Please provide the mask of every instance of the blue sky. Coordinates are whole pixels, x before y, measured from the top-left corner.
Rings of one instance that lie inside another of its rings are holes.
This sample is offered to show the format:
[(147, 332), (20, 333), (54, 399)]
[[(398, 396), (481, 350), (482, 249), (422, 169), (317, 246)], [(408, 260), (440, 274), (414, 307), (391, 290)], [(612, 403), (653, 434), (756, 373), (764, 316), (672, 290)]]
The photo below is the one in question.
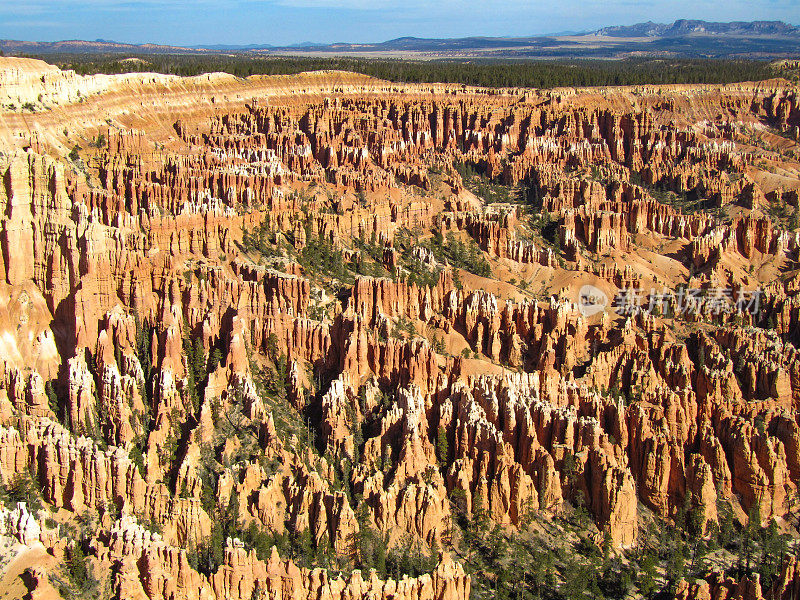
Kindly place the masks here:
[(709, 2), (704, 0), (546, 0), (127, 0), (0, 0), (0, 38), (45, 41), (69, 39), (108, 39), (122, 42), (185, 45), (220, 44), (265, 44), (282, 45), (307, 41), (326, 43), (339, 41), (377, 42), (403, 36), (436, 37), (531, 35), (564, 31), (588, 30), (610, 25), (634, 23), (644, 21), (669, 22), (681, 18), (722, 21), (741, 20), (781, 20), (800, 26), (800, 0), (734, 0)]

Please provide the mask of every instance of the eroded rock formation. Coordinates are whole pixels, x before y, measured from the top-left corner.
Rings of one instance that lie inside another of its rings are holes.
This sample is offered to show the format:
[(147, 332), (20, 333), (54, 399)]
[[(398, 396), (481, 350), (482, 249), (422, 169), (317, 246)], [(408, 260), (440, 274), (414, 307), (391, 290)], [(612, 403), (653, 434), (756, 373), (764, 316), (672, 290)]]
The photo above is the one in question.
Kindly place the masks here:
[[(309, 74), (291, 78), (80, 77), (31, 61), (0, 59), (3, 95), (22, 100), (42, 89), (48, 109), (25, 117), (3, 108), (0, 141), (0, 478), (30, 477), (48, 507), (76, 515), (92, 512), (105, 521), (88, 543), (93, 564), (118, 598), (161, 599), (283, 597), (454, 599), (468, 597), (471, 577), (441, 549), (460, 544), (454, 521), (483, 514), (509, 532), (525, 527), (533, 514), (549, 519), (584, 506), (600, 539), (615, 551), (636, 547), (643, 510), (671, 520), (688, 504), (701, 507), (703, 530), (717, 521), (721, 501), (766, 521), (787, 516), (800, 479), (797, 276), (776, 277), (798, 259), (800, 237), (760, 207), (797, 198), (797, 179), (765, 176), (747, 139), (769, 126), (780, 130), (800, 123), (796, 88), (780, 81), (726, 86), (544, 91), (402, 86), (344, 74)], [(258, 559), (253, 535), (244, 542), (231, 535), (212, 569), (191, 562), (210, 539), (219, 545), (221, 514), (243, 531), (307, 537), (314, 550), (354, 564), (364, 559), (364, 538), (373, 531), (390, 547), (410, 541), (436, 557), (431, 573), (397, 580), (358, 570), (336, 577), (278, 554)], [(710, 577), (678, 589), (681, 598), (764, 598), (760, 583)], [(486, 183), (520, 191), (535, 214), (519, 203), (487, 204), (460, 165), (479, 167)], [(37, 521), (22, 507), (0, 513), (0, 531), (26, 544), (40, 537)], [(588, 314), (578, 294), (587, 284), (611, 301), (619, 291), (636, 292), (637, 306)], [(774, 590), (797, 589), (796, 566), (788, 562)], [(735, 305), (738, 292), (759, 290), (758, 307)], [(67, 158), (77, 138), (104, 140)], [(719, 210), (685, 211), (691, 195)], [(130, 114), (134, 103), (149, 110), (140, 120)], [(729, 292), (716, 305), (709, 301), (720, 288)], [(686, 289), (703, 291), (687, 305)]]

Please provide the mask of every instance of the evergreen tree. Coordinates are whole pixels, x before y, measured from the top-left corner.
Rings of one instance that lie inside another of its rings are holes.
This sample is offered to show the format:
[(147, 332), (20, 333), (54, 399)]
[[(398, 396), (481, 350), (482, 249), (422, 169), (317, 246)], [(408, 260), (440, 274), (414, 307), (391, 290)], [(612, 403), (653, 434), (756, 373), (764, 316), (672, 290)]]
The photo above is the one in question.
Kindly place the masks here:
[(81, 544), (76, 541), (68, 548), (66, 561), (67, 573), (71, 583), (79, 592), (90, 592), (97, 584), (89, 569), (89, 563)]
[(739, 550), (737, 554), (737, 563), (739, 572), (741, 576), (751, 574), (751, 564), (756, 548), (755, 544), (760, 532), (760, 525), (761, 521), (760, 506), (757, 500), (753, 502), (748, 514), (748, 523), (742, 530), (740, 537)]
[(639, 572), (636, 584), (639, 590), (644, 597), (649, 597), (657, 590), (657, 584), (656, 580), (657, 574), (658, 558), (652, 551), (648, 550), (639, 562)]
[(222, 351), (218, 348), (214, 347), (209, 356), (207, 372), (210, 374), (217, 370), (220, 365), (222, 361), (223, 357)]
[(41, 509), (42, 505), (37, 487), (38, 487), (30, 475), (29, 471), (23, 471), (13, 478), (8, 486), (7, 493), (10, 500), (15, 503), (20, 502), (26, 502), (29, 512), (35, 512)]
[(279, 353), (279, 341), (277, 335), (273, 332), (267, 337), (266, 346), (267, 355), (273, 360), (277, 360)]
[(758, 569), (763, 587), (769, 587), (777, 576), (784, 556), (788, 551), (788, 547), (786, 537), (780, 534), (778, 530), (776, 521), (771, 519), (768, 526), (761, 531), (761, 561)]
[(376, 538), (375, 553), (375, 568), (380, 578), (385, 579), (387, 575), (387, 543), (388, 545), (387, 537), (382, 534), (378, 534)]
[(447, 469), (447, 462), (449, 455), (449, 448), (446, 431), (443, 426), (439, 426), (437, 432), (436, 453), (439, 464), (442, 469)]
[(301, 564), (308, 567), (312, 565), (315, 555), (313, 542), (313, 538), (310, 529), (306, 528), (299, 534), (297, 544), (298, 559), (300, 560)]
[(63, 421), (63, 410), (58, 399), (55, 388), (55, 380), (48, 380), (45, 385), (45, 390), (48, 400), (48, 405), (51, 410), (59, 421)]
[(199, 337), (194, 339), (192, 359), (192, 367), (195, 383), (198, 385), (202, 385), (205, 381), (207, 377), (206, 368), (207, 363), (206, 359), (204, 346), (202, 341)]

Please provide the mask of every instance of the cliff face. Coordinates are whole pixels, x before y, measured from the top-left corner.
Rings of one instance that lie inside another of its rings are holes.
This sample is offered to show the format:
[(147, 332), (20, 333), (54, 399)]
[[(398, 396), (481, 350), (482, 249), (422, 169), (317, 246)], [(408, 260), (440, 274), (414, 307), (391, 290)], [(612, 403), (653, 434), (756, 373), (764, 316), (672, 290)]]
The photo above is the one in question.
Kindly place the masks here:
[[(21, 101), (44, 89), (45, 110), (24, 116), (3, 108), (0, 138), (9, 142), (0, 159), (0, 472), (4, 483), (28, 476), (51, 512), (98, 515), (102, 526), (85, 541), (96, 570), (118, 598), (251, 598), (255, 592), (278, 597), (453, 599), (469, 597), (471, 577), (441, 549), (462, 547), (455, 522), (485, 517), (508, 532), (526, 528), (533, 514), (548, 519), (585, 507), (597, 538), (618, 551), (637, 547), (644, 512), (670, 521), (689, 504), (701, 507), (703, 532), (719, 519), (717, 507), (727, 503), (766, 522), (789, 514), (800, 474), (796, 276), (787, 273), (798, 252), (798, 235), (758, 206), (796, 200), (798, 186), (789, 176), (767, 177), (749, 142), (752, 136), (800, 123), (796, 90), (782, 83), (674, 88), (534, 91), (402, 86), (346, 74), (308, 74), (294, 78), (81, 78), (35, 62), (0, 58), (2, 93)], [(301, 533), (319, 556), (331, 554), (339, 566), (365, 564), (369, 539), (434, 555), (428, 574), (393, 580), (364, 569), (334, 577), (315, 556), (302, 566), (277, 550), (297, 554)], [(656, 293), (696, 287), (705, 299), (722, 287), (732, 294), (760, 289), (759, 310), (717, 310), (706, 299), (692, 311)], [(38, 519), (22, 506), (0, 512), (0, 533), (27, 544), (40, 539), (57, 558), (70, 553), (41, 532)], [(679, 587), (679, 598), (761, 597), (759, 583), (709, 578), (703, 584)], [(646, 310), (585, 312), (578, 293), (585, 284), (612, 299), (619, 290), (634, 290)], [(515, 190), (525, 202), (486, 203), (486, 185)], [(276, 546), (267, 561), (256, 554), (257, 534), (267, 532)], [(764, 155), (790, 173), (786, 151)], [(208, 565), (196, 559), (209, 543), (219, 550)], [(88, 138), (96, 141), (69, 158), (64, 150)], [(784, 589), (797, 577), (792, 564), (782, 571)], [(482, 170), (478, 180), (463, 165)]]

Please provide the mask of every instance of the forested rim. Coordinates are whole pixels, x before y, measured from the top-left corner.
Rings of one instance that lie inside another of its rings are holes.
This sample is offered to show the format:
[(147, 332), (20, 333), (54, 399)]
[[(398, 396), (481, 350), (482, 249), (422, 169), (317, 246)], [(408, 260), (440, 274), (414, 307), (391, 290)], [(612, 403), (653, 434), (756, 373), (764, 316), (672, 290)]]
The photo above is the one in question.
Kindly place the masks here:
[(276, 57), (256, 57), (244, 54), (184, 55), (54, 54), (33, 55), (26, 55), (84, 75), (103, 73), (152, 72), (189, 76), (212, 72), (225, 72), (241, 77), (259, 74), (276, 75), (318, 70), (340, 70), (356, 72), (390, 81), (414, 83), (456, 83), (488, 87), (532, 87), (539, 88), (652, 84), (728, 83), (762, 80), (777, 76), (769, 62), (752, 60), (639, 58), (620, 60), (539, 60), (535, 61), (445, 60), (421, 61), (389, 59)]

